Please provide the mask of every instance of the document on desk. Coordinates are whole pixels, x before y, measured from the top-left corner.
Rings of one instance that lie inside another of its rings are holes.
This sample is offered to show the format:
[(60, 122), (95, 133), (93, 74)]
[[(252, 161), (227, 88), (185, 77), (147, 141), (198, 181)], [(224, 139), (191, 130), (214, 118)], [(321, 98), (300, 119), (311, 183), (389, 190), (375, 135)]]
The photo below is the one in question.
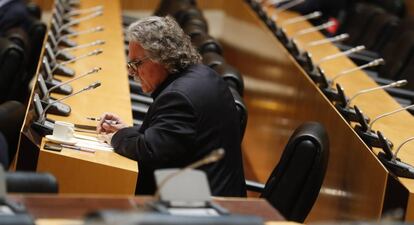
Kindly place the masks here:
[(187, 215), (188, 216), (220, 216), (220, 215), (215, 209), (209, 208), (168, 208), (168, 212), (173, 215), (178, 215), (183, 216)]
[(74, 136), (77, 141), (77, 142), (75, 145), (75, 146), (88, 148), (91, 149), (105, 151), (109, 151), (113, 152), (114, 150), (111, 145), (108, 144), (103, 142), (96, 137), (89, 136), (77, 134), (74, 134)]

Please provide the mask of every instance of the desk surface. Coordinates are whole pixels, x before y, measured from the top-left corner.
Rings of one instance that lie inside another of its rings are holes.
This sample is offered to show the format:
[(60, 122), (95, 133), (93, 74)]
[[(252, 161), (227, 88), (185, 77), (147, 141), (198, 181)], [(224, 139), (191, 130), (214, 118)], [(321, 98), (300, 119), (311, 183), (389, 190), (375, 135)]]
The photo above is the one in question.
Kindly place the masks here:
[[(379, 130), (395, 145), (394, 150), (403, 142), (414, 134), (414, 119), (412, 115), (405, 110), (400, 113), (378, 120), (373, 127), (373, 130)], [(351, 106), (356, 105), (372, 120), (376, 117), (385, 113), (390, 112), (401, 107), (385, 90), (378, 90), (373, 92), (359, 96), (352, 101)], [(346, 95), (350, 97), (362, 90), (375, 87), (379, 85), (363, 71), (357, 71), (346, 76), (340, 77), (337, 81), (344, 89)], [(314, 47), (306, 47), (306, 43), (326, 38), (320, 32), (314, 32), (300, 37), (296, 39), (299, 47), (311, 53), (313, 61), (317, 62), (324, 57), (341, 51), (332, 44), (327, 44)], [(357, 67), (348, 57), (343, 57), (322, 63), (320, 66), (325, 72), (327, 78), (332, 78), (341, 71)], [(414, 211), (414, 203), (413, 199), (414, 187), (414, 179), (401, 178), (397, 178), (410, 194), (407, 208), (406, 219), (413, 220), (414, 214), (409, 212)], [(414, 165), (414, 153), (410, 150), (414, 145), (413, 141), (404, 146), (398, 156), (404, 162)], [(305, 21), (297, 24), (283, 27), (290, 38), (298, 31), (312, 26), (309, 22)], [(289, 12), (284, 12), (279, 15), (278, 22), (288, 19), (299, 15), (297, 13)], [(376, 155), (383, 150), (374, 147), (373, 151)], [(272, 16), (275, 12), (274, 9), (268, 9), (268, 13)], [(365, 150), (370, 151), (367, 147)]]
[[(16, 202), (23, 203), (26, 207), (29, 213), (36, 219), (46, 218), (51, 219), (82, 219), (87, 213), (98, 210), (108, 209), (131, 210), (140, 208), (147, 202), (151, 201), (153, 198), (149, 196), (129, 197), (105, 196), (81, 196), (77, 195), (67, 196), (37, 195), (11, 195), (7, 198)], [(232, 213), (247, 215), (253, 215), (261, 217), (266, 221), (283, 221), (284, 219), (277, 210), (276, 210), (266, 201), (262, 199), (227, 198), (215, 198), (212, 200), (227, 209)]]
[[(71, 114), (67, 117), (48, 114), (48, 118), (58, 121), (64, 121), (83, 125), (96, 126), (96, 122), (87, 120), (86, 117), (97, 117), (106, 112), (112, 112), (117, 114), (128, 124), (132, 125), (132, 115), (129, 85), (126, 66), (126, 60), (121, 15), (120, 1), (112, 1), (100, 0), (98, 1), (80, 1), (80, 8), (89, 8), (99, 5), (103, 5), (103, 15), (84, 21), (72, 28), (76, 31), (84, 31), (101, 25), (105, 29), (100, 32), (91, 33), (77, 36), (71, 39), (80, 45), (100, 40), (106, 41), (104, 45), (84, 48), (69, 52), (75, 56), (80, 56), (97, 49), (103, 49), (103, 54), (83, 58), (73, 63), (66, 64), (76, 72), (76, 77), (96, 67), (103, 68), (99, 72), (72, 82), (73, 92), (78, 91), (96, 81), (101, 81), (101, 87), (80, 94), (63, 101), (71, 107)], [(94, 154), (64, 149), (60, 152), (55, 152), (43, 150), (44, 139), (38, 143), (34, 143), (40, 149), (36, 157), (22, 157), (26, 160), (34, 160), (37, 172), (51, 172), (58, 180), (61, 193), (134, 194), (138, 171), (137, 163), (113, 152), (98, 151)], [(56, 78), (66, 81), (72, 78), (55, 75)], [(59, 99), (64, 96), (52, 93), (52, 97)], [(25, 120), (25, 127), (30, 127), (30, 121)], [(30, 148), (25, 148), (18, 151), (34, 151)], [(27, 113), (26, 118), (31, 116)]]

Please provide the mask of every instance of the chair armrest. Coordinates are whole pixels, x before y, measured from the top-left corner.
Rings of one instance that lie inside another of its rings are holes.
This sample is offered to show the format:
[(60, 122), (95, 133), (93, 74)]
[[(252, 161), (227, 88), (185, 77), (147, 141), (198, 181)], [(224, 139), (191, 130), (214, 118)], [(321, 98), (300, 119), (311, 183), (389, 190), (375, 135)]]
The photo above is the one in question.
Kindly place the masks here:
[(252, 191), (260, 193), (262, 193), (265, 187), (265, 185), (261, 183), (249, 180), (244, 181), (246, 182), (246, 188), (248, 191)]

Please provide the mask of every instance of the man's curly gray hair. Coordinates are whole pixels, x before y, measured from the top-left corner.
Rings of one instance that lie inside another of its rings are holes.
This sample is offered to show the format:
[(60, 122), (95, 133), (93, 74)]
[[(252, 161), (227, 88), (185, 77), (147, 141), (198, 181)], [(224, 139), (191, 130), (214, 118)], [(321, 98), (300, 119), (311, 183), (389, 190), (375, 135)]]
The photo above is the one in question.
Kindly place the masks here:
[(137, 21), (130, 25), (128, 29), (128, 35), (129, 41), (134, 41), (139, 43), (147, 52), (152, 60), (156, 61), (165, 66), (169, 73), (175, 73), (184, 70), (189, 66), (201, 62), (201, 56), (191, 44), (190, 37), (186, 35), (174, 19), (168, 16), (164, 17), (151, 16), (151, 17), (144, 18)]

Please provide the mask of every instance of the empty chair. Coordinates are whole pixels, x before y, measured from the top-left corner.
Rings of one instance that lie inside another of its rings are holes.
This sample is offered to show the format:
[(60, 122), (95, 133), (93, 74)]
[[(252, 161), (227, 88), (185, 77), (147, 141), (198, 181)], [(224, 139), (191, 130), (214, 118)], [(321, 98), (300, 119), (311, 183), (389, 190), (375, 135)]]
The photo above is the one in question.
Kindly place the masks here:
[(25, 57), (23, 49), (18, 46), (14, 43), (5, 38), (0, 38), (0, 88), (1, 92), (0, 97), (0, 103), (13, 98), (12, 93), (12, 87), (19, 84), (18, 83), (21, 75)]
[(220, 75), (221, 75), (224, 80), (239, 93), (240, 96), (243, 96), (244, 88), (244, 83), (243, 78), (239, 71), (230, 65), (226, 63), (222, 63), (224, 64), (217, 65), (213, 67), (214, 70)]
[[(7, 142), (8, 148), (8, 156), (9, 154), (8, 162), (11, 162), (17, 150), (17, 147), (20, 130), (23, 122), (26, 108), (23, 104), (17, 101), (8, 101), (0, 104), (0, 131), (4, 136)], [(3, 167), (7, 168), (7, 164)]]
[(52, 174), (48, 173), (23, 172), (22, 172), (7, 172), (6, 175), (6, 180), (7, 192), (12, 193), (58, 193), (58, 184), (56, 178)]
[(218, 41), (214, 39), (214, 38), (207, 34), (201, 34), (196, 36), (191, 40), (193, 45), (195, 46), (200, 54), (203, 54), (209, 52), (215, 52), (219, 54), (222, 54), (222, 48)]
[(279, 162), (271, 174), (265, 185), (250, 181), (246, 181), (247, 189), (260, 192), (262, 197), (266, 199), (288, 220), (299, 222), (303, 222), (311, 209), (318, 195), (323, 182), (327, 166), (329, 153), (329, 140), (325, 129), (320, 123), (314, 122), (306, 122), (296, 129), (290, 138), (283, 152)]
[(154, 13), (154, 15), (159, 16), (163, 16), (170, 15), (174, 17), (175, 17), (175, 14), (180, 13), (180, 11), (186, 10), (188, 8), (196, 5), (196, 1), (194, 0), (161, 0), (157, 8)]
[(356, 45), (360, 42), (360, 39), (363, 35), (370, 23), (373, 19), (376, 14), (382, 13), (385, 11), (380, 8), (373, 5), (367, 4), (356, 4), (354, 10), (350, 13), (344, 26), (344, 32), (349, 34), (351, 36), (343, 42), (354, 47)]
[(240, 128), (241, 140), (243, 140), (244, 135), (247, 124), (248, 118), (248, 111), (246, 106), (242, 98), (237, 91), (233, 87), (229, 87), (230, 90), (233, 96), (240, 121)]
[(225, 63), (225, 59), (219, 54), (215, 52), (208, 52), (203, 54), (202, 55), (202, 63), (212, 68), (214, 67)]
[(384, 46), (391, 37), (398, 25), (399, 21), (398, 17), (392, 15), (384, 12), (385, 13), (378, 13), (372, 16), (373, 18), (362, 35), (361, 38), (357, 44), (360, 45), (365, 45), (369, 50), (377, 52)]

